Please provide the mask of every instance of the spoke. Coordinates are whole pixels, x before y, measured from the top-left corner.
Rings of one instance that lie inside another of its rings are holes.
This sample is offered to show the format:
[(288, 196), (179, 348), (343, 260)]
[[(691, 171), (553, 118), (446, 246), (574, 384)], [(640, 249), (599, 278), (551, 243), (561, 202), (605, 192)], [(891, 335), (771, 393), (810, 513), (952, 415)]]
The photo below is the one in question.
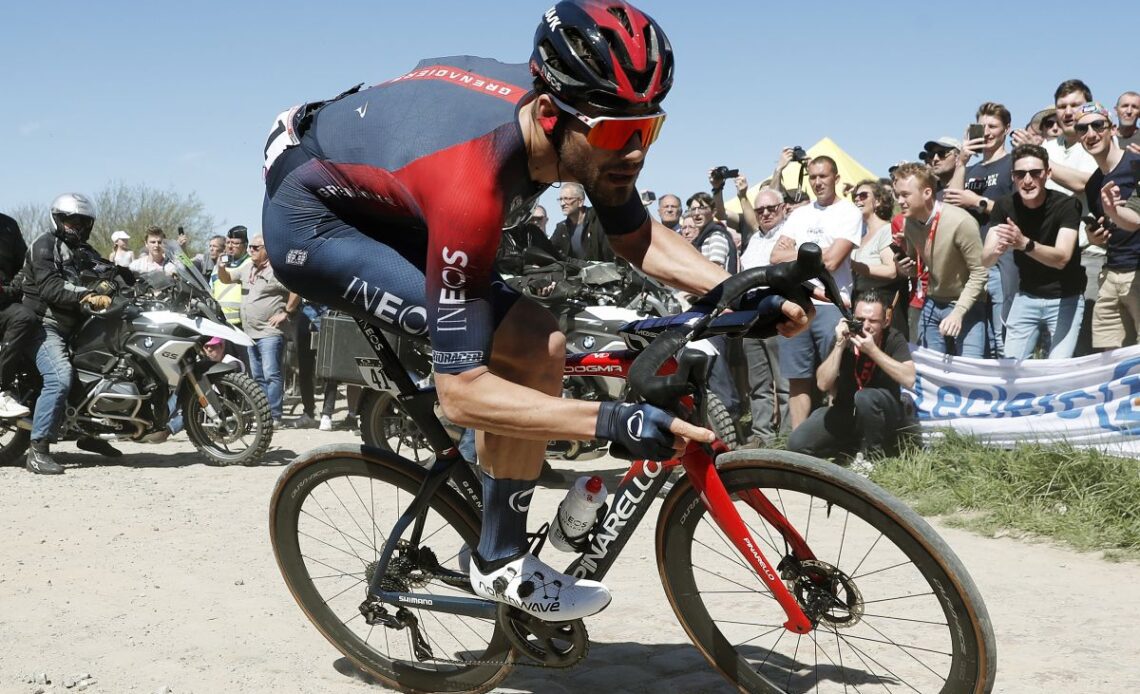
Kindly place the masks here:
[[(781, 625), (777, 625), (772, 628), (747, 640), (736, 644), (737, 648), (741, 647), (750, 643), (751, 642), (764, 637), (779, 630), (787, 630)], [(762, 626), (773, 626), (771, 625), (759, 625)]]
[[(375, 548), (369, 545), (367, 542), (341, 532), (337, 526), (318, 517), (309, 512), (302, 509), (301, 513), (310, 519), (328, 528), (334, 532), (340, 534), (344, 537), (358, 543), (367, 549), (374, 550)], [(300, 530), (298, 534), (304, 534)]]
[[(739, 556), (733, 555), (727, 555), (702, 541), (694, 538), (694, 542), (732, 563), (752, 574), (756, 575), (755, 570), (744, 562)], [(734, 553), (739, 550), (729, 543), (722, 533), (718, 532), (715, 534), (728, 549)]]
[(932, 590), (931, 592), (885, 598), (882, 598), (874, 600), (864, 600), (862, 604), (866, 605), (897, 600), (903, 600), (924, 597), (935, 595)]
[[(338, 526), (332, 525), (333, 529), (338, 533), (345, 542), (351, 552), (363, 563), (367, 563), (363, 558), (356, 554), (349, 542), (350, 536), (343, 531)], [(339, 497), (335, 490), (331, 488), (326, 481), (322, 486), (329, 490), (329, 491), (343, 508), (344, 504)], [(317, 502), (320, 510), (324, 513), (330, 524), (334, 523), (327, 509), (321, 504)], [(315, 499), (314, 495), (310, 494), (310, 499)], [(364, 541), (356, 540), (359, 542), (366, 545)]]
[(326, 546), (333, 550), (340, 552), (357, 560), (364, 564), (368, 563), (356, 554), (334, 545), (302, 531), (298, 531), (298, 537), (304, 537), (318, 543)]
[(365, 583), (361, 578), (351, 585), (332, 596), (322, 599), (322, 604), (328, 605), (332, 601), (363, 583)]
[(949, 628), (949, 624), (946, 622), (942, 622), (918, 619), (885, 615), (873, 614), (864, 612), (864, 617), (873, 617), (877, 619), (885, 619), (915, 623), (942, 626)]
[(845, 542), (846, 533), (850, 516), (850, 511), (844, 507), (845, 516), (839, 544), (838, 553), (834, 566), (837, 567), (841, 566), (841, 561), (843, 549)]
[(300, 558), (318, 564), (335, 572), (339, 572), (342, 576), (355, 576), (355, 572), (346, 571), (339, 569), (313, 557), (302, 553)]
[[(754, 594), (764, 595), (769, 597), (773, 597), (770, 591), (762, 590), (757, 590), (739, 582), (726, 577), (718, 573), (714, 573), (710, 570), (699, 566), (692, 567), (710, 575), (743, 588)], [(699, 591), (703, 593), (705, 591)]]
[(908, 560), (894, 565), (860, 574), (852, 575), (851, 580), (857, 579), (898, 568), (904, 566), (914, 564), (909, 558)]
[(843, 634), (842, 636), (846, 641), (847, 639), (894, 646), (914, 659), (914, 657), (907, 649), (919, 651), (953, 658), (952, 653), (906, 644), (900, 644), (891, 639), (865, 620), (864, 622), (868, 627), (884, 638), (877, 639), (866, 636), (858, 636), (850, 634)]
[(884, 536), (881, 531), (878, 536), (858, 563), (850, 573), (850, 575), (857, 575), (859, 570), (870, 554)]
[[(921, 694), (920, 690), (905, 679), (901, 677), (888, 667), (881, 663), (875, 658), (852, 643), (847, 643), (848, 647), (859, 656), (866, 667), (866, 660), (862, 660), (864, 656), (885, 672), (889, 673), (896, 683), (900, 683), (918, 694)], [(883, 676), (876, 674), (874, 675), (888, 692), (890, 690)], [(851, 638), (849, 635), (842, 635), (837, 631), (835, 631), (838, 637), (845, 641)], [(872, 668), (867, 665), (869, 671)], [(942, 678), (944, 683), (946, 678)]]

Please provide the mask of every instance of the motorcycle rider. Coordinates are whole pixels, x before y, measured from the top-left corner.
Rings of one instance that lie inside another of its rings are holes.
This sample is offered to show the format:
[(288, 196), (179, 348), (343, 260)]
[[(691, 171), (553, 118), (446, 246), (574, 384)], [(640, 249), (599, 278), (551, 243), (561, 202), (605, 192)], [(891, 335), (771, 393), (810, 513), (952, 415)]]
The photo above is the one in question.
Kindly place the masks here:
[(14, 384), (18, 362), (35, 334), (38, 322), (34, 313), (21, 303), (20, 281), (17, 276), (23, 265), (27, 247), (16, 220), (0, 213), (0, 417), (6, 418), (27, 416), (31, 411), (19, 402), (9, 390)]
[[(84, 321), (81, 307), (85, 305), (94, 310), (103, 310), (109, 307), (111, 298), (80, 285), (80, 271), (93, 266), (100, 256), (87, 242), (96, 218), (95, 206), (87, 196), (76, 193), (65, 193), (54, 199), (50, 211), (52, 228), (35, 239), (29, 251), (24, 271), (24, 303), (40, 317), (42, 325), (29, 350), (43, 379), (43, 387), (35, 405), (32, 425), (31, 446), (27, 455), (26, 468), (36, 474), (61, 474), (64, 469), (50, 456), (49, 445), (55, 440), (74, 374), (67, 345), (69, 336)], [(76, 445), (81, 449), (112, 457), (122, 454), (102, 439), (80, 438)]]

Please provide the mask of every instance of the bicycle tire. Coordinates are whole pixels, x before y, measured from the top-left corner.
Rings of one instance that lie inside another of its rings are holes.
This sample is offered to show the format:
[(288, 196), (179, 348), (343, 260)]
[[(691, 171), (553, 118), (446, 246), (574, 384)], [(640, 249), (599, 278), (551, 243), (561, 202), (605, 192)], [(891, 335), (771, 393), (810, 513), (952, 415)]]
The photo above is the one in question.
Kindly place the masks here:
[[(368, 565), (378, 559), (389, 531), (419, 489), (426, 472), (421, 467), (390, 452), (356, 446), (331, 445), (315, 449), (290, 465), (281, 475), (273, 493), (270, 509), (271, 541), (281, 574), (301, 609), (327, 640), (357, 667), (389, 687), (406, 692), (486, 692), (510, 673), (516, 655), (496, 622), (427, 611), (410, 605), (437, 657), (457, 658), (453, 646), (472, 660), (496, 662), (492, 665), (463, 666), (392, 657), (393, 651), (410, 652), (408, 629), (395, 630), (382, 626), (368, 627), (358, 609), (366, 594)], [(470, 547), (478, 543), (480, 522), (472, 507), (445, 485), (433, 497), (422, 544), (438, 552), (439, 563), (447, 567), (457, 556), (440, 551), (448, 541), (458, 540)], [(490, 633), (484, 645), (470, 649), (471, 635), (439, 632), (453, 622), (476, 634), (475, 625)], [(411, 589), (416, 592), (458, 594), (456, 590), (429, 579)], [(364, 514), (344, 528), (336, 523), (359, 503)], [(323, 544), (322, 534), (332, 538), (334, 545)], [(455, 537), (446, 537), (445, 528), (451, 528)], [(341, 541), (350, 551), (336, 550)]]
[[(680, 480), (661, 508), (656, 541), (658, 565), (665, 592), (681, 624), (708, 662), (733, 684), (749, 692), (844, 691), (898, 687), (907, 691), (990, 692), (996, 670), (996, 646), (987, 610), (973, 581), (947, 544), (912, 510), (869, 481), (824, 461), (784, 451), (746, 450), (721, 455), (717, 461), (720, 475), (752, 535), (774, 567), (786, 553), (779, 535), (739, 498), (740, 491), (760, 488), (803, 536), (823, 566), (834, 566), (846, 578), (830, 582), (827, 613), (810, 635), (796, 636), (782, 626), (787, 617), (764, 585), (711, 520), (688, 479)], [(909, 641), (921, 635), (939, 643), (928, 650)], [(840, 531), (838, 552), (833, 552), (836, 533), (818, 532), (820, 523)], [(814, 653), (815, 664), (798, 662), (802, 652), (805, 659)], [(853, 546), (844, 558), (844, 544), (849, 538)], [(793, 590), (802, 607), (806, 601)], [(902, 643), (891, 635), (904, 634)], [(701, 584), (714, 587), (702, 593)], [(723, 611), (730, 619), (717, 619)]]
[(709, 391), (707, 407), (707, 424), (730, 450), (735, 450), (739, 448), (739, 439), (737, 433), (736, 423), (734, 419), (718, 396)]
[(434, 460), (434, 453), (418, 426), (392, 393), (366, 389), (358, 406), (361, 438), (366, 445), (385, 450), (410, 459), (422, 467), (429, 467)]

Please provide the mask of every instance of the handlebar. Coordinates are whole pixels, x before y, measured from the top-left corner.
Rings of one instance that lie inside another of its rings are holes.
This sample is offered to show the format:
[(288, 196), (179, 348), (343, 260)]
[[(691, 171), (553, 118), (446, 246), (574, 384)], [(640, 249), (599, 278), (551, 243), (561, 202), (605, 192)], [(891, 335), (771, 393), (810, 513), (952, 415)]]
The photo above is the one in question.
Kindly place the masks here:
[(672, 410), (678, 397), (695, 392), (697, 385), (691, 377), (695, 369), (708, 360), (687, 352), (680, 356), (676, 373), (658, 376), (659, 371), (666, 361), (689, 342), (701, 339), (708, 327), (730, 307), (737, 307), (736, 313), (747, 314), (735, 322), (740, 323), (743, 333), (751, 333), (766, 329), (773, 331), (783, 315), (782, 306), (785, 300), (806, 301), (807, 297), (803, 284), (812, 280), (820, 281), (829, 300), (837, 306), (846, 319), (851, 317), (833, 278), (824, 265), (820, 247), (812, 242), (800, 246), (796, 260), (769, 266), (750, 268), (727, 279), (710, 291), (693, 306), (709, 309), (703, 316), (689, 324), (675, 326), (661, 333), (638, 356), (630, 367), (628, 378), (630, 396), (666, 410)]

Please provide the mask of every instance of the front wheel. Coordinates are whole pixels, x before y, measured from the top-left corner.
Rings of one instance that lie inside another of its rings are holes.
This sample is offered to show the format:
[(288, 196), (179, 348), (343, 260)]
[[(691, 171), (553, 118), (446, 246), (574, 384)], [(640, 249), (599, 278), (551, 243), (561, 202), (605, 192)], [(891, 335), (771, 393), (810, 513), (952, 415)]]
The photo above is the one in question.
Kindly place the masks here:
[(0, 466), (21, 465), (30, 443), (30, 431), (19, 427), (14, 419), (0, 420)]
[(230, 372), (209, 379), (222, 405), (216, 421), (207, 415), (193, 392), (184, 398), (183, 409), (187, 435), (196, 448), (215, 465), (254, 465), (260, 462), (272, 440), (273, 424), (267, 396), (257, 383), (244, 373)]
[(410, 459), (422, 466), (428, 466), (434, 459), (434, 454), (425, 436), (396, 397), (390, 392), (369, 389), (365, 391), (358, 408), (360, 419), (361, 438), (367, 445), (382, 449)]
[[(722, 481), (753, 538), (816, 627), (807, 635), (795, 635), (783, 626), (787, 618), (768, 589), (711, 518), (688, 479), (682, 479), (663, 504), (657, 528), (657, 562), (667, 596), (681, 624), (710, 664), (741, 689), (752, 692), (842, 692), (876, 690), (978, 694), (991, 691), (996, 669), (996, 646), (988, 614), (978, 590), (948, 545), (913, 511), (872, 483), (827, 462), (783, 451), (747, 450), (722, 455), (717, 462)], [(774, 525), (756, 510), (759, 493), (801, 534), (815, 557), (797, 557)]]
[[(298, 604), (319, 631), (356, 666), (389, 686), (405, 692), (485, 692), (509, 674), (515, 655), (496, 621), (433, 611), (416, 603), (383, 607), (391, 617), (405, 612), (407, 620), (415, 622), (427, 645), (428, 657), (414, 646), (411, 630), (378, 624), (371, 627), (361, 613), (361, 604), (391, 530), (415, 497), (426, 475), (422, 467), (388, 452), (349, 447), (326, 446), (310, 452), (288, 467), (277, 482), (270, 508), (271, 539), (280, 571)], [(404, 536), (388, 566), (385, 579), (388, 589), (444, 596), (472, 596), (466, 578), (469, 549), (479, 544), (480, 524), (475, 512), (456, 492), (443, 485), (429, 503), (419, 544), (413, 547)]]

